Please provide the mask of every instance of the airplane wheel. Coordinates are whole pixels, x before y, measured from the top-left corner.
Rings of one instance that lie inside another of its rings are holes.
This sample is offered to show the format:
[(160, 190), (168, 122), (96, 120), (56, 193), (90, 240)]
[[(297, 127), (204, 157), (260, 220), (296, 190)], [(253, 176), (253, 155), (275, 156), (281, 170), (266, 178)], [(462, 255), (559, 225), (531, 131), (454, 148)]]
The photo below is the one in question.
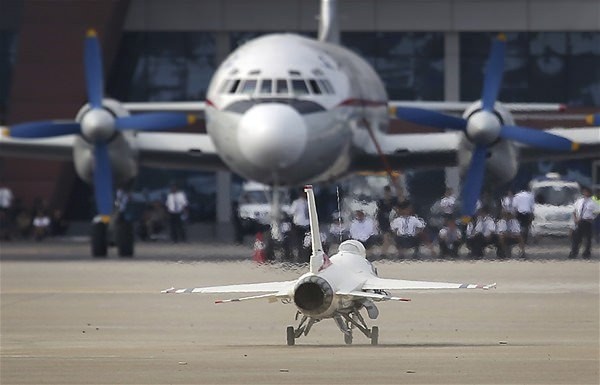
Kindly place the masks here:
[(115, 235), (116, 243), (118, 250), (118, 255), (121, 257), (129, 257), (133, 256), (134, 252), (134, 232), (133, 223), (127, 221), (123, 221), (118, 223), (115, 227)]
[(97, 223), (92, 223), (91, 236), (91, 251), (93, 257), (107, 257), (107, 225), (101, 221)]
[(351, 334), (348, 334), (344, 333), (344, 341), (346, 345), (351, 345), (353, 341), (353, 338)]
[(295, 331), (293, 326), (288, 326), (286, 332), (287, 340), (287, 344), (288, 346), (292, 346), (295, 345)]
[(378, 345), (379, 330), (377, 326), (373, 326), (371, 330), (371, 345)]

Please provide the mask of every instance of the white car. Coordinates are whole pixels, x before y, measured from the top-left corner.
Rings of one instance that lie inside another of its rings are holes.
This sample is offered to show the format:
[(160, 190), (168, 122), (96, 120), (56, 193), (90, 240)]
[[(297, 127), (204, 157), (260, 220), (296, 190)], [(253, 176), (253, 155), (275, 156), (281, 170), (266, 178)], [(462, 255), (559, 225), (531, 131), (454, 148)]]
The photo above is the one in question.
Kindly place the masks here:
[(574, 226), (573, 212), (575, 200), (579, 198), (581, 194), (580, 187), (577, 182), (564, 180), (557, 174), (549, 174), (544, 178), (540, 179), (536, 179), (530, 182), (530, 187), (535, 199), (534, 213), (534, 217), (531, 228), (531, 233), (534, 237), (547, 236), (569, 236)]

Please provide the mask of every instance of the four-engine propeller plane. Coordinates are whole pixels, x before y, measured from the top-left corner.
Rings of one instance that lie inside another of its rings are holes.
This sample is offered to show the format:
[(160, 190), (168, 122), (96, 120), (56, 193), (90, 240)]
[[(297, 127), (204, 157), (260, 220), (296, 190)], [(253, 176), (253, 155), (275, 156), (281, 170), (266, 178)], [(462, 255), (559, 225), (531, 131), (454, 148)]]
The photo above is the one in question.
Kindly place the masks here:
[[(515, 126), (511, 111), (559, 109), (559, 105), (505, 104), (496, 101), (503, 72), (504, 40), (499, 38), (494, 44), (485, 77), (482, 100), (473, 103), (415, 102), (389, 101), (382, 81), (367, 61), (340, 45), (335, 0), (321, 0), (319, 39), (314, 39), (292, 34), (270, 34), (250, 41), (232, 52), (212, 77), (205, 102), (125, 103), (103, 98), (102, 69), (98, 39), (92, 31), (86, 39), (85, 66), (88, 102), (80, 111), (75, 122), (58, 122), (52, 121), (18, 124), (11, 127), (8, 136), (0, 136), (0, 152), (2, 156), (42, 157), (74, 161), (77, 173), (84, 180), (94, 184), (99, 218), (97, 226), (102, 227), (112, 208), (112, 186), (126, 183), (136, 176), (139, 165), (206, 170), (231, 170), (246, 178), (273, 185), (290, 186), (334, 180), (353, 172), (385, 170), (380, 157), (385, 157), (391, 168), (434, 168), (459, 166), (466, 178), (463, 194), (463, 214), (471, 215), (484, 180), (484, 169), (490, 171), (486, 182), (498, 184), (510, 181), (516, 174), (519, 160), (596, 157), (600, 151), (600, 128), (556, 129), (544, 132)], [(421, 124), (458, 131), (426, 134), (388, 134), (390, 112), (394, 116)], [(188, 118), (183, 112), (204, 113), (208, 133), (202, 134), (147, 132), (184, 125)], [(100, 230), (91, 243), (105, 246), (92, 249), (94, 255), (106, 255), (105, 241)], [(427, 110), (465, 110), (462, 119)], [(130, 112), (169, 111), (158, 114), (129, 116)]]
[(266, 299), (273, 302), (294, 303), (301, 318), (298, 327), (287, 326), (287, 345), (294, 345), (297, 338), (307, 335), (315, 323), (325, 319), (333, 319), (343, 334), (346, 344), (352, 343), (354, 329), (360, 330), (374, 345), (378, 345), (379, 331), (377, 326), (369, 328), (360, 312), (364, 307), (369, 318), (374, 319), (378, 318), (379, 311), (374, 302), (385, 301), (410, 301), (410, 299), (388, 295), (387, 290), (470, 289), (486, 289), (495, 288), (496, 284), (484, 285), (473, 284), (418, 281), (380, 278), (374, 266), (367, 260), (364, 246), (358, 240), (347, 240), (340, 244), (338, 253), (329, 258), (323, 251), (320, 234), (314, 194), (311, 186), (306, 186), (304, 190), (307, 194), (312, 244), (312, 254), (310, 258), (309, 271), (295, 280), (288, 281), (180, 289), (170, 288), (162, 293), (265, 293), (262, 294), (216, 301), (216, 303), (236, 302), (257, 299)]

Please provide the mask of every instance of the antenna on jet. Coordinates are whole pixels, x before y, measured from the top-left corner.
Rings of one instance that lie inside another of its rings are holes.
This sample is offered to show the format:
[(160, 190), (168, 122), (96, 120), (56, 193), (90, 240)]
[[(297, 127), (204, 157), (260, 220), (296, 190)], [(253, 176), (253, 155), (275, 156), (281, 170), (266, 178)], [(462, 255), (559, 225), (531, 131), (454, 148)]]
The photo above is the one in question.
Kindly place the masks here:
[(321, 3), (319, 19), (319, 27), (318, 38), (319, 40), (335, 44), (339, 44), (340, 40), (340, 35), (338, 23), (337, 6), (337, 0), (321, 0)]

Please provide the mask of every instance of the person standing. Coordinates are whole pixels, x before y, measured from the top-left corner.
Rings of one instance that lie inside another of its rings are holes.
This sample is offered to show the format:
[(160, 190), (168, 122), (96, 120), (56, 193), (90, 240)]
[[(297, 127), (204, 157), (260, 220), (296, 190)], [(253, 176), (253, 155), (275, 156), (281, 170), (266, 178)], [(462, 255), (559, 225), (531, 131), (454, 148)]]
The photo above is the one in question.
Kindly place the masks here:
[(516, 213), (515, 212), (514, 204), (513, 202), (514, 198), (514, 194), (512, 190), (508, 190), (505, 196), (501, 198), (501, 206), (502, 212), (508, 212), (512, 214)]
[(397, 198), (392, 193), (391, 186), (386, 185), (383, 190), (383, 198), (377, 201), (377, 212), (376, 216), (382, 243), (382, 254), (386, 253), (389, 246), (393, 241), (393, 236), (390, 228), (391, 214), (398, 202)]
[(454, 218), (454, 214), (456, 205), (456, 198), (453, 193), (453, 188), (446, 188), (444, 196), (440, 200), (440, 208), (444, 217), (447, 218)]
[(172, 184), (165, 203), (169, 216), (170, 232), (171, 240), (175, 243), (179, 241), (186, 241), (186, 236), (183, 224), (183, 216), (187, 214), (188, 202), (185, 192), (179, 190), (176, 184)]
[(591, 250), (592, 228), (594, 219), (600, 210), (598, 206), (591, 197), (591, 190), (586, 187), (582, 187), (582, 194), (584, 195), (575, 202), (573, 215), (574, 215), (575, 228), (572, 234), (572, 244), (569, 258), (577, 258), (581, 243), (585, 238), (585, 247), (582, 257), (588, 259), (591, 255)]
[(378, 240), (378, 234), (375, 222), (372, 218), (366, 217), (364, 211), (358, 209), (355, 213), (355, 217), (351, 222), (349, 231), (351, 239), (354, 239), (359, 241), (368, 249), (374, 245)]
[(13, 196), (12, 192), (9, 188), (5, 187), (0, 187), (0, 239), (4, 240), (8, 240), (11, 238), (11, 234), (13, 222), (13, 211), (12, 213)]
[(516, 194), (513, 199), (513, 206), (517, 221), (518, 220), (521, 227), (521, 232), (524, 242), (527, 243), (529, 235), (530, 227), (533, 220), (534, 210), (534, 205), (535, 203), (533, 193), (527, 189), (525, 189)]

